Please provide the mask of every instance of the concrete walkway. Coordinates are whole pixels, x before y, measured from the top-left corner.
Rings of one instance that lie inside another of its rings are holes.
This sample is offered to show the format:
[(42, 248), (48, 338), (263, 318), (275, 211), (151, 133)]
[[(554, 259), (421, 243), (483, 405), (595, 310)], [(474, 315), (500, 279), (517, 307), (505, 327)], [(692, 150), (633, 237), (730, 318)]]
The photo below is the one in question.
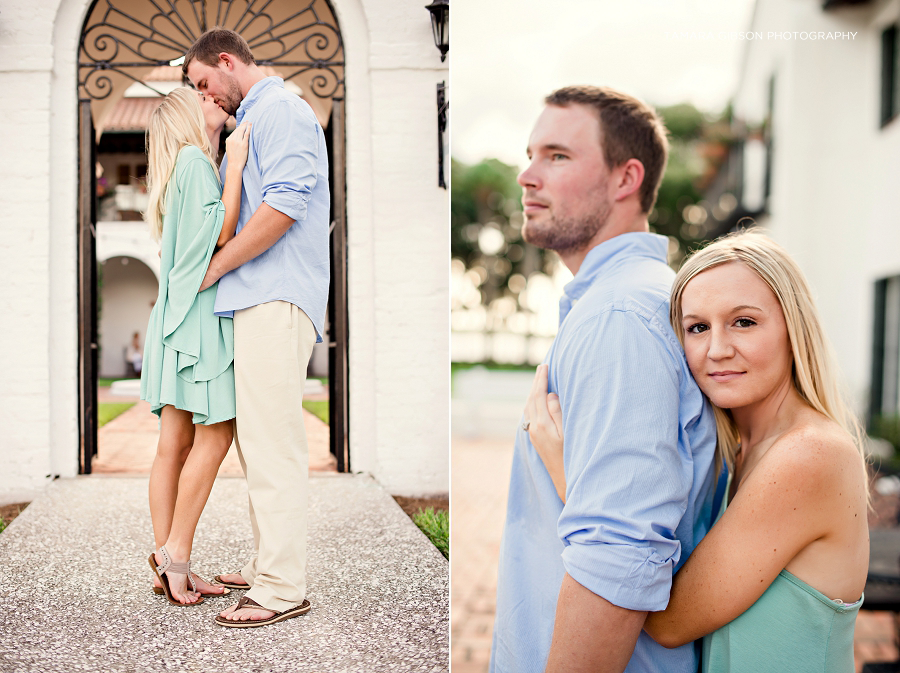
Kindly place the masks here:
[[(310, 478), (308, 596), (313, 608), (307, 615), (259, 629), (227, 629), (214, 624), (213, 617), (244, 592), (221, 598), (208, 598), (201, 606), (178, 608), (151, 593), (151, 572), (146, 559), (153, 548), (145, 477), (82, 477), (54, 482), (0, 536), (0, 671), (6, 673), (207, 671), (219, 673), (442, 671), (449, 670), (449, 575), (447, 562), (376, 482), (366, 475), (329, 475)], [(247, 497), (243, 479), (218, 478), (198, 527), (193, 555), (195, 571), (205, 577), (238, 569), (252, 548), (252, 535), (246, 511)]]

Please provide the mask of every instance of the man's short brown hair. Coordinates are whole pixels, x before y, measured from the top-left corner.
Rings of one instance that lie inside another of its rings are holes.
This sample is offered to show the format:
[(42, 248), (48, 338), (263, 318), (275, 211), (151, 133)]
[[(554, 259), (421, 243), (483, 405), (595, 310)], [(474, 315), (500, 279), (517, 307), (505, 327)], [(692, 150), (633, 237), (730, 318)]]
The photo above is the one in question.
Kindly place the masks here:
[(219, 60), (219, 54), (225, 52), (233, 55), (247, 65), (256, 62), (246, 41), (235, 31), (218, 27), (214, 27), (201, 35), (191, 46), (185, 56), (182, 68), (183, 73), (186, 78), (189, 64), (194, 60), (210, 66), (216, 66)]
[(652, 108), (638, 99), (606, 87), (584, 86), (570, 86), (555, 91), (545, 98), (545, 104), (563, 107), (573, 104), (581, 104), (592, 108), (598, 113), (605, 162), (609, 168), (614, 168), (633, 158), (638, 160), (644, 165), (645, 175), (639, 191), (642, 212), (649, 213), (655, 203), (660, 182), (666, 166), (668, 150), (667, 131), (659, 117)]

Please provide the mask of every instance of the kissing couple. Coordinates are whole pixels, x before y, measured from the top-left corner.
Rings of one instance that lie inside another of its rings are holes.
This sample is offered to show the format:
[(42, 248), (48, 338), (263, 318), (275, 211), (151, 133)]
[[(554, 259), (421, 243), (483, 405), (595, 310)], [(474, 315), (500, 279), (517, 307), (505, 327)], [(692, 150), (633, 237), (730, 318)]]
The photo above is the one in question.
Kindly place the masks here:
[[(147, 132), (149, 206), (145, 215), (153, 237), (160, 242), (160, 290), (147, 327), (140, 393), (160, 419), (160, 437), (149, 483), (149, 502), (157, 551), (149, 556), (155, 590), (175, 606), (193, 606), (235, 590), (248, 590), (240, 600), (220, 613), (214, 621), (225, 627), (259, 627), (299, 616), (311, 610), (306, 595), (308, 452), (301, 400), (312, 346), (322, 340), (329, 282), (329, 214), (328, 161), (323, 131), (308, 103), (284, 89), (282, 78), (264, 76), (244, 39), (234, 31), (216, 28), (203, 33), (186, 53), (182, 70), (195, 88), (178, 87), (166, 96), (152, 115)], [(215, 575), (215, 583), (206, 582), (190, 569), (194, 530), (233, 439), (247, 482), (255, 551), (240, 572)], [(221, 132), (232, 114), (239, 125), (225, 142), (227, 151), (220, 167), (216, 163)]]

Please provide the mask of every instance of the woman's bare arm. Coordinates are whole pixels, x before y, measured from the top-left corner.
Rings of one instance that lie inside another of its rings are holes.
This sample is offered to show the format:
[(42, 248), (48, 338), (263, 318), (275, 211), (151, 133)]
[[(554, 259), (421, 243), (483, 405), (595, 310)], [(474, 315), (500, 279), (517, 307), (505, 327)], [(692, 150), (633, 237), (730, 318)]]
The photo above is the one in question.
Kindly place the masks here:
[(700, 543), (675, 577), (669, 603), (664, 611), (649, 614), (644, 626), (649, 635), (665, 647), (676, 647), (692, 641), (725, 625), (750, 608), (794, 557), (812, 542), (824, 538), (832, 532), (840, 499), (833, 496), (841, 490), (847, 493), (848, 466), (835, 459), (837, 452), (824, 440), (801, 430), (784, 438), (771, 448), (741, 486), (720, 520)]

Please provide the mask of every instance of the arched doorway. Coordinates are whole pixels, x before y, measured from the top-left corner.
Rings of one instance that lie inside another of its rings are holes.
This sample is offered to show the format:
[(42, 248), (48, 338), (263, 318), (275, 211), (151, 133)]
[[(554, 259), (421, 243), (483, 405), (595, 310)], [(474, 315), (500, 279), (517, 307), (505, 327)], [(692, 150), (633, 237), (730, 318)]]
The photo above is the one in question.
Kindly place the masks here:
[(88, 12), (81, 32), (77, 71), (79, 110), (79, 194), (78, 257), (80, 473), (89, 473), (97, 447), (97, 380), (99, 367), (97, 305), (96, 223), (98, 219), (97, 174), (97, 138), (111, 119), (120, 100), (132, 89), (150, 90), (160, 96), (167, 93), (154, 85), (153, 70), (174, 68), (197, 36), (214, 25), (234, 29), (247, 40), (259, 65), (280, 76), (312, 106), (325, 132), (328, 146), (332, 200), (331, 253), (331, 282), (326, 329), (331, 449), (340, 472), (350, 470), (347, 369), (348, 333), (347, 307), (344, 76), (344, 50), (339, 26), (328, 0), (190, 0), (172, 0), (163, 6), (153, 0), (96, 0)]
[(98, 321), (100, 338), (98, 358), (98, 376), (102, 378), (132, 378), (136, 373), (128, 358), (134, 335), (138, 335), (138, 342), (143, 346), (147, 322), (158, 293), (158, 278), (151, 268), (138, 259), (122, 254), (98, 261), (99, 280), (98, 289), (100, 296)]

